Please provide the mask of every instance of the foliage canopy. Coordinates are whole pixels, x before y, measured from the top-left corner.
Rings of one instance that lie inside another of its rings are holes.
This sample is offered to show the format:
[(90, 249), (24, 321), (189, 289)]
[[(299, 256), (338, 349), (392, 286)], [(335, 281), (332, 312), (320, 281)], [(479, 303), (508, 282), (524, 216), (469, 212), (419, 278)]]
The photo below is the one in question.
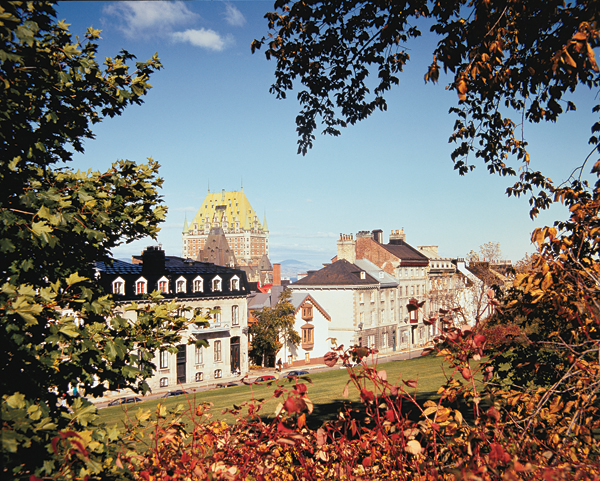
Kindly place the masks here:
[[(568, 95), (579, 87), (598, 88), (599, 71), (593, 50), (599, 40), (596, 25), (599, 14), (598, 2), (587, 0), (577, 2), (557, 0), (508, 1), (502, 0), (433, 2), (421, 0), (368, 1), (364, 0), (298, 1), (276, 0), (275, 11), (266, 14), (271, 33), (252, 43), (252, 51), (266, 45), (265, 57), (276, 59), (275, 81), (270, 90), (279, 98), (284, 98), (297, 81), (304, 87), (296, 94), (302, 108), (296, 120), (300, 153), (305, 154), (313, 144), (319, 118), (324, 126), (323, 133), (339, 136), (341, 128), (367, 118), (375, 111), (387, 109), (386, 92), (399, 83), (399, 75), (410, 58), (406, 44), (422, 35), (420, 28), (424, 19), (431, 24), (430, 30), (439, 37), (429, 69), (424, 74), (425, 81), (437, 83), (442, 69), (451, 76), (447, 89), (456, 91), (459, 103), (450, 111), (456, 118), (450, 140), (456, 144), (452, 156), (454, 167), (462, 175), (476, 167), (468, 158), (470, 154), (482, 160), (490, 172), (505, 176), (518, 176), (518, 180), (507, 191), (508, 195), (530, 194), (531, 216), (552, 203), (552, 181), (541, 172), (530, 169), (524, 124), (555, 120), (564, 112), (577, 109)], [(600, 122), (592, 126), (591, 150), (597, 150)], [(511, 165), (510, 157), (518, 162)]]
[[(143, 166), (130, 161), (117, 161), (107, 172), (76, 172), (64, 166), (74, 151), (83, 152), (83, 141), (93, 137), (92, 126), (106, 117), (118, 116), (129, 105), (142, 103), (142, 97), (148, 92), (150, 75), (162, 67), (157, 57), (130, 65), (134, 56), (123, 51), (100, 66), (96, 58), (99, 30), (88, 29), (83, 43), (72, 40), (65, 22), (56, 21), (52, 3), (43, 1), (2, 3), (0, 29), (0, 203), (0, 327), (3, 344), (0, 374), (2, 401), (2, 477), (17, 479), (51, 476), (66, 479), (101, 473), (104, 479), (117, 476), (118, 468), (109, 460), (110, 442), (118, 433), (92, 427), (96, 417), (94, 405), (72, 394), (74, 386), (87, 396), (99, 396), (108, 389), (128, 387), (143, 392), (148, 388), (144, 380), (153, 372), (152, 350), (177, 343), (185, 320), (171, 317), (173, 305), (146, 304), (132, 307), (139, 313), (135, 328), (113, 311), (114, 304), (95, 281), (94, 262), (111, 260), (110, 250), (120, 243), (155, 235), (166, 211), (159, 192), (163, 180), (157, 176), (159, 164), (151, 159)], [(82, 450), (66, 464), (57, 463), (50, 454), (56, 453), (58, 440), (62, 443), (78, 442)]]

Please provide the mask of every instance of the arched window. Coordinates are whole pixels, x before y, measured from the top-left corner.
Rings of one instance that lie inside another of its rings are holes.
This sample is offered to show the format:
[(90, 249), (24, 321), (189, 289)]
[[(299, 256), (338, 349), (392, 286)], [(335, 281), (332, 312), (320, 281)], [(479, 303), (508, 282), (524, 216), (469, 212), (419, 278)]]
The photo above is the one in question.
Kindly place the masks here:
[(214, 292), (218, 291), (222, 291), (222, 279), (218, 276), (217, 276), (213, 278), (212, 283), (212, 291)]
[(125, 284), (124, 280), (120, 277), (119, 277), (112, 282), (112, 290), (113, 294), (120, 295), (124, 295), (125, 293)]
[(231, 278), (230, 285), (230, 290), (232, 291), (236, 290), (236, 291), (240, 289), (240, 280), (238, 276), (235, 276)]
[(193, 292), (203, 292), (203, 278), (199, 276), (198, 276), (194, 279), (193, 284)]
[(135, 291), (137, 295), (143, 294), (147, 294), (147, 281), (145, 278), (141, 277), (135, 282), (136, 289)]

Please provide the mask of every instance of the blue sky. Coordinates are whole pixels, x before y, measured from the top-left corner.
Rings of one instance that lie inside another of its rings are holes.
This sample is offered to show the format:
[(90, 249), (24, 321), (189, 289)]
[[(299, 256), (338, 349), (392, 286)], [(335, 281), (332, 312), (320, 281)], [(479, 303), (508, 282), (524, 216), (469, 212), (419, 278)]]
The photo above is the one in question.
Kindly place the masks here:
[[(158, 238), (168, 255), (182, 255), (181, 234), (185, 216), (191, 221), (210, 187), (211, 191), (236, 190), (242, 185), (251, 205), (268, 221), (272, 262), (295, 259), (317, 267), (335, 255), (338, 235), (383, 228), (385, 242), (392, 229), (404, 228), (410, 245), (438, 245), (441, 255), (460, 257), (488, 241), (500, 242), (504, 258), (516, 261), (532, 250), (530, 231), (567, 215), (566, 209), (558, 205), (531, 222), (527, 200), (507, 198), (504, 192), (512, 180), (489, 175), (481, 163), (475, 171), (461, 178), (453, 169), (448, 141), (454, 120), (447, 111), (456, 101), (456, 93), (445, 91), (443, 78), (438, 86), (422, 81), (436, 40), (428, 36), (410, 47), (411, 61), (401, 77), (399, 86), (388, 95), (388, 112), (377, 112), (369, 120), (344, 130), (339, 138), (318, 135), (315, 146), (306, 156), (297, 155), (295, 117), (299, 109), (294, 93), (281, 102), (268, 92), (276, 63), (267, 61), (262, 52), (251, 55), (250, 42), (268, 33), (264, 13), (272, 9), (272, 1), (241, 1), (135, 2), (60, 2), (57, 16), (71, 24), (71, 32), (82, 37), (88, 25), (102, 30), (99, 57), (113, 56), (124, 48), (144, 61), (157, 52), (165, 67), (149, 81), (153, 86), (142, 106), (129, 107), (120, 118), (107, 119), (95, 127), (96, 138), (85, 143), (86, 153), (75, 157), (72, 168), (102, 170), (121, 158), (142, 162), (150, 155), (161, 164), (164, 201), (170, 210)], [(579, 111), (565, 115), (557, 124), (526, 126), (533, 168), (542, 170), (557, 183), (589, 154), (588, 136), (595, 117), (590, 113), (595, 92), (579, 92), (575, 98)], [(154, 243), (150, 238), (114, 250), (115, 257), (127, 258)]]

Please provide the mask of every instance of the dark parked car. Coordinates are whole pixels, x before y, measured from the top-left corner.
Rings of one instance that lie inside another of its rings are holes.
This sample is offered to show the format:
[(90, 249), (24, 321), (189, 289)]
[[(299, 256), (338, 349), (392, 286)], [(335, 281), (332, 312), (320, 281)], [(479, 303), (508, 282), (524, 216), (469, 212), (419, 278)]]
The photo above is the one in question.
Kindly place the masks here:
[(108, 406), (113, 406), (131, 403), (143, 402), (141, 398), (133, 397), (123, 397), (117, 399), (110, 402), (109, 402)]
[(229, 382), (227, 383), (220, 383), (216, 385), (217, 388), (221, 388), (232, 387), (238, 386), (240, 384), (233, 382)]
[(254, 381), (254, 383), (258, 383), (267, 382), (271, 381), (276, 380), (275, 376), (271, 375), (264, 375), (266, 376), (261, 376), (257, 377)]
[(166, 393), (163, 397), (164, 398), (172, 397), (186, 394), (185, 391), (181, 390), (176, 390), (174, 391), (170, 391)]
[(309, 374), (309, 372), (305, 370), (293, 370), (295, 371), (291, 371), (283, 375), (283, 377), (291, 377), (295, 376), (298, 377)]

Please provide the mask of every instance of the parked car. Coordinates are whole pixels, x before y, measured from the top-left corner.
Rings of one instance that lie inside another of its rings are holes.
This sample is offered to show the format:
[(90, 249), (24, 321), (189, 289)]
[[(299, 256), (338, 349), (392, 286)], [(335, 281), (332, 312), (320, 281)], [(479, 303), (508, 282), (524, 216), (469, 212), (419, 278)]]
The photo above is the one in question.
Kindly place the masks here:
[(253, 382), (255, 383), (259, 383), (272, 381), (276, 380), (276, 377), (272, 375), (267, 375), (263, 376), (260, 376), (256, 378)]
[(295, 376), (298, 377), (309, 374), (309, 372), (305, 370), (293, 370), (295, 371), (291, 371), (283, 375), (283, 377), (291, 377)]
[(233, 382), (229, 382), (227, 383), (220, 383), (216, 385), (217, 388), (221, 388), (232, 387), (238, 386), (240, 384)]
[(113, 406), (125, 404), (142, 402), (142, 398), (132, 397), (122, 397), (109, 402), (108, 406)]
[(163, 397), (164, 398), (172, 397), (186, 394), (185, 391), (181, 390), (176, 390), (174, 391), (170, 391), (166, 393)]
[(348, 368), (352, 368), (357, 366), (357, 363), (353, 362), (345, 362), (347, 363), (343, 363), (340, 367), (340, 369)]

